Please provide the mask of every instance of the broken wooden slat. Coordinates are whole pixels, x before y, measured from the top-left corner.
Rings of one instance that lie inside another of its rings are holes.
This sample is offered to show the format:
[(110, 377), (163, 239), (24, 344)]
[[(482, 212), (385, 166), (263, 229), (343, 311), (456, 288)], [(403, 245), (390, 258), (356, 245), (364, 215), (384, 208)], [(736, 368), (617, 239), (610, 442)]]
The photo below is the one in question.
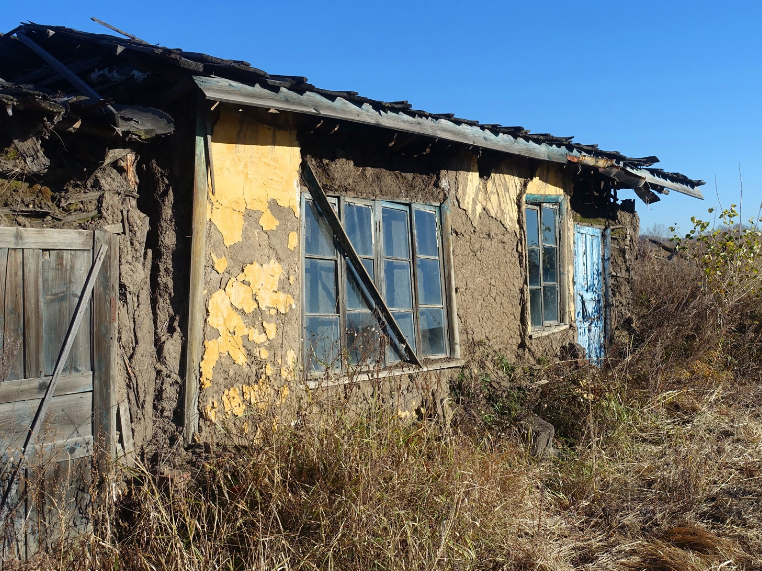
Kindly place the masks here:
[(23, 249), (24, 314), (25, 366), (25, 376), (30, 379), (44, 376), (43, 343), (42, 292), (42, 252), (38, 249)]
[[(65, 439), (38, 445), (29, 446), (32, 451), (31, 456), (36, 458), (36, 464), (45, 464), (53, 462), (62, 462), (92, 455), (93, 447), (93, 437), (91, 435)], [(8, 462), (18, 461), (21, 449), (18, 448), (3, 450), (0, 454), (0, 463), (6, 466)]]
[(23, 314), (24, 310), (23, 303), (23, 251), (19, 249), (9, 249), (8, 252), (5, 278), (3, 363), (6, 370), (2, 371), (6, 380), (10, 380), (24, 378), (24, 329)]
[[(46, 377), (19, 379), (0, 383), (0, 404), (9, 403), (42, 398), (52, 377), (47, 375)], [(54, 396), (59, 396), (91, 391), (93, 387), (93, 375), (91, 370), (79, 373), (61, 375)]]
[[(40, 436), (45, 440), (51, 441), (91, 435), (91, 418), (92, 396), (89, 392), (52, 397), (49, 401), (48, 409), (45, 420), (39, 430)], [(22, 448), (30, 435), (30, 429), (43, 399), (33, 399), (25, 401), (0, 404), (0, 450)], [(29, 441), (29, 445), (38, 445), (36, 435)]]
[(0, 247), (9, 248), (28, 248), (70, 250), (88, 250), (92, 248), (92, 232), (75, 230), (36, 229), (28, 228), (0, 227)]

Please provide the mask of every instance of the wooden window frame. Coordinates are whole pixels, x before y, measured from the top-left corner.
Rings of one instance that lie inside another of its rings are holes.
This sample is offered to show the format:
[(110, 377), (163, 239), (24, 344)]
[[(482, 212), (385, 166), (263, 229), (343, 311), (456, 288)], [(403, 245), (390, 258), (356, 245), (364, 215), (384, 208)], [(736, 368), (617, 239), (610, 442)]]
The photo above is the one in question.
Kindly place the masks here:
[[(385, 259), (397, 259), (384, 254), (382, 218), (382, 209), (388, 208), (405, 212), (408, 225), (408, 237), (409, 259), (411, 292), (414, 338), (407, 340), (419, 351), (423, 348), (420, 323), (420, 310), (428, 308), (441, 309), (443, 313), (443, 332), (444, 352), (436, 355), (426, 355), (425, 360), (431, 364), (459, 358), (459, 343), (456, 325), (453, 321), (455, 313), (455, 306), (451, 284), (452, 262), (449, 240), (444, 236), (446, 225), (442, 205), (389, 201), (333, 196), (328, 199), (338, 207), (337, 214), (343, 226), (345, 222), (345, 214), (348, 205), (359, 205), (371, 208), (371, 230), (373, 234), (373, 256), (361, 255), (360, 259), (372, 259), (374, 266), (374, 283), (386, 300), (384, 265)], [(388, 353), (394, 351), (390, 344), (381, 362), (350, 364), (348, 359), (347, 336), (347, 314), (351, 312), (347, 307), (347, 294), (348, 262), (334, 240), (336, 248), (337, 270), (337, 293), (339, 324), (340, 366), (329, 371), (346, 373), (359, 367), (378, 366), (386, 370), (409, 364), (397, 354), (397, 360), (389, 362)], [(417, 259), (438, 259), (439, 266), (441, 305), (419, 304)], [(436, 237), (439, 255), (435, 257), (418, 254), (415, 215), (416, 209), (436, 214)], [(302, 299), (306, 300), (305, 260), (316, 256), (307, 254), (305, 249), (307, 201), (315, 202), (308, 191), (301, 194), (301, 235), (300, 254), (302, 262), (301, 279)], [(301, 327), (302, 335), (302, 354), (306, 375), (311, 378), (325, 374), (325, 369), (307, 370), (306, 327), (306, 317), (313, 315), (305, 310), (307, 305), (303, 302)]]
[[(565, 253), (563, 231), (566, 213), (564, 198), (560, 196), (553, 196), (543, 197), (533, 196), (525, 201), (524, 223), (525, 231), (524, 241), (527, 253), (525, 265), (527, 293), (531, 294), (532, 289), (541, 291), (543, 324), (539, 326), (532, 323), (531, 310), (531, 295), (527, 295), (527, 302), (526, 313), (529, 332), (536, 336), (567, 328), (568, 324), (566, 317), (566, 274), (564, 270)], [(542, 235), (542, 213), (546, 208), (555, 212), (556, 280), (555, 282), (544, 282), (543, 277), (543, 267), (544, 245)], [(545, 312), (543, 291), (546, 284), (555, 285), (557, 289), (557, 320), (545, 320)], [(539, 268), (540, 286), (530, 286), (529, 265), (529, 251), (536, 248), (539, 252)], [(537, 211), (539, 245), (535, 247), (529, 247), (527, 211)]]

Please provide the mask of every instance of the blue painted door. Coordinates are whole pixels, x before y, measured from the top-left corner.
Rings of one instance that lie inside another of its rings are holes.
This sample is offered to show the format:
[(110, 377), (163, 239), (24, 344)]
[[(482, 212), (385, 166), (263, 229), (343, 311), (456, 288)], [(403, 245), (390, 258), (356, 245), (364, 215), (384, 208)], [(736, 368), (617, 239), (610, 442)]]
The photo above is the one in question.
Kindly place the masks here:
[(602, 262), (602, 230), (580, 225), (575, 225), (574, 250), (574, 265), (575, 319), (578, 335), (578, 343), (586, 348), (586, 354), (591, 363), (600, 364), (604, 355), (604, 286)]

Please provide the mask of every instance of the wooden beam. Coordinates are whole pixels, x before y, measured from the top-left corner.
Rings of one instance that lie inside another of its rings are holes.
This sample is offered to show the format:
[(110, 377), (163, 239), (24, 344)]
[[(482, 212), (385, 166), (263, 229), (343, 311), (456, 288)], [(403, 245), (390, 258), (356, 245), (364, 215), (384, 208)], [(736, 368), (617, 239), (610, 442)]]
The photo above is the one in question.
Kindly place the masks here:
[(208, 159), (206, 154), (207, 138), (205, 101), (199, 97), (196, 108), (195, 168), (192, 219), (192, 228), (188, 324), (184, 400), (184, 433), (186, 441), (189, 445), (198, 429), (199, 417), (198, 412), (200, 369), (203, 345), (203, 331), (205, 318), (204, 297), (204, 274), (208, 189)]
[(331, 206), (321, 186), (308, 163), (304, 160), (302, 171), (303, 176), (313, 198), (333, 232), (336, 239), (343, 250), (348, 262), (347, 266), (369, 304), (375, 307), (375, 313), (382, 318), (386, 325), (387, 332), (392, 343), (402, 359), (411, 362), (421, 368), (422, 364), (399, 326), (353, 246), (336, 213)]

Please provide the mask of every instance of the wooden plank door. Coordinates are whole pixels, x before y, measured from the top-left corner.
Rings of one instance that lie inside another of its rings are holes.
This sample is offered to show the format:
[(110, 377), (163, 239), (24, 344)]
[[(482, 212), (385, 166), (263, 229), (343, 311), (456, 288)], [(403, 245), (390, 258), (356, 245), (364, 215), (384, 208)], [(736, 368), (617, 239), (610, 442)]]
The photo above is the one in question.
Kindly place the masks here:
[(106, 243), (112, 246), (97, 281), (90, 301), (51, 401), (38, 438), (27, 453), (31, 456), (13, 505), (12, 529), (2, 530), (4, 556), (25, 559), (65, 535), (75, 535), (87, 528), (92, 499), (90, 495), (95, 450), (105, 448), (105, 457), (111, 453), (113, 423), (108, 423), (114, 414), (110, 401), (113, 378), (113, 350), (116, 340), (115, 308), (116, 238), (101, 232), (0, 228), (0, 314), (2, 337), (0, 344), (0, 459), (4, 475), (17, 459), (50, 380), (92, 263), (94, 247)]
[(602, 267), (602, 234), (601, 229), (579, 225), (575, 225), (574, 242), (574, 259), (575, 319), (579, 344), (585, 347), (588, 360), (592, 363), (600, 364), (604, 356), (604, 285)]

